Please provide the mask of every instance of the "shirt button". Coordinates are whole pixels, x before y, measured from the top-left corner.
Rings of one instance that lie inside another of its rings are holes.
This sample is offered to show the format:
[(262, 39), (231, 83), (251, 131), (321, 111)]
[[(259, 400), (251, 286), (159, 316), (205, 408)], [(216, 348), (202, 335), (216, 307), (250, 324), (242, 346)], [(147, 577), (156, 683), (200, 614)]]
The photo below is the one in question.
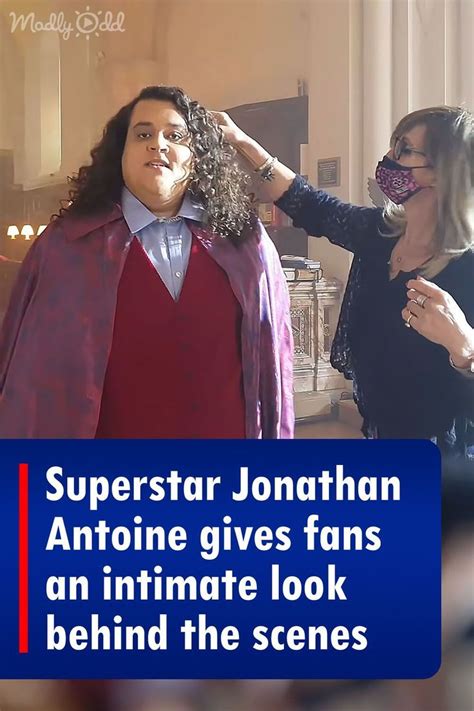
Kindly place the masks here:
[(182, 274), (182, 272), (181, 271), (177, 271), (176, 270), (175, 275), (177, 278), (181, 278)]

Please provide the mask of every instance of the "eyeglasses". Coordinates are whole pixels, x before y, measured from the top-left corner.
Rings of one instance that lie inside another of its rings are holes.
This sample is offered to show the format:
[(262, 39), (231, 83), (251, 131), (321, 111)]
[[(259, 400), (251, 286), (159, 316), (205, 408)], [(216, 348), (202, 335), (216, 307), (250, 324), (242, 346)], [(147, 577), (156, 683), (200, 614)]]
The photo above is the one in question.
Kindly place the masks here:
[[(420, 155), (427, 159), (426, 153), (417, 149), (412, 148), (408, 143), (405, 137), (394, 136), (392, 143), (393, 158), (398, 162), (402, 156), (402, 155), (409, 156), (413, 154)], [(417, 166), (409, 166), (412, 168), (432, 168), (433, 166), (429, 163), (423, 165)]]

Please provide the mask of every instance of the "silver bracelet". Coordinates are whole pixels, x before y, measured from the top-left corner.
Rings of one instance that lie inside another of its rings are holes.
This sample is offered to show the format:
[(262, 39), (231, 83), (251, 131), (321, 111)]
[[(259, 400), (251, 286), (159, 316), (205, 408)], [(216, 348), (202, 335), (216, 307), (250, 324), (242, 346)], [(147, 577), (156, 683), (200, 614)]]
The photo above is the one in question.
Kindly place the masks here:
[(273, 156), (269, 156), (264, 162), (261, 166), (257, 167), (255, 170), (256, 173), (260, 173), (266, 169), (271, 163), (273, 159)]
[(260, 174), (261, 179), (265, 181), (272, 181), (274, 178), (274, 167), (278, 160), (277, 156), (273, 156), (268, 159), (256, 172)]
[(455, 365), (455, 364), (452, 359), (451, 355), (449, 355), (449, 362), (451, 366), (452, 367), (459, 372), (467, 376), (474, 376), (474, 360), (470, 360), (470, 362), (468, 366), (464, 368)]

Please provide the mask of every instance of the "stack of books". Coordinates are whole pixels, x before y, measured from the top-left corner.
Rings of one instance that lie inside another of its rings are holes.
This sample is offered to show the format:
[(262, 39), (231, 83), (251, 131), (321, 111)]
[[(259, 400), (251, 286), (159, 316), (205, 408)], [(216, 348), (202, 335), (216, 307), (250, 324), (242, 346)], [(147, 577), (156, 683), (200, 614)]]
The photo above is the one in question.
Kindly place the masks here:
[(293, 255), (281, 255), (281, 262), (287, 281), (305, 280), (308, 281), (321, 281), (323, 274), (320, 261)]

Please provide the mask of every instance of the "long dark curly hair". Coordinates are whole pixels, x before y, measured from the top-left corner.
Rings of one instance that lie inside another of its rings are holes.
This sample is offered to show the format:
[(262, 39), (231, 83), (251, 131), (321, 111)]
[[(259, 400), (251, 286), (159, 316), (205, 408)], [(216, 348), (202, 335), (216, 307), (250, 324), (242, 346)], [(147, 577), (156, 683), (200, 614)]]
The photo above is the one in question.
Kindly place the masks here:
[(69, 204), (61, 208), (58, 217), (68, 215), (81, 216), (105, 210), (121, 200), (123, 181), (121, 162), (131, 115), (136, 104), (142, 100), (160, 100), (172, 102), (186, 122), (191, 138), (191, 147), (195, 157), (193, 174), (190, 189), (195, 199), (206, 208), (207, 215), (207, 226), (212, 232), (228, 238), (234, 242), (242, 242), (248, 234), (256, 219), (252, 198), (248, 191), (249, 179), (237, 164), (235, 150), (224, 141), (222, 132), (210, 113), (197, 102), (190, 99), (179, 87), (161, 86), (147, 86), (133, 100), (123, 107), (107, 123), (101, 140), (91, 151), (91, 164), (81, 167), (76, 175), (70, 178)]

